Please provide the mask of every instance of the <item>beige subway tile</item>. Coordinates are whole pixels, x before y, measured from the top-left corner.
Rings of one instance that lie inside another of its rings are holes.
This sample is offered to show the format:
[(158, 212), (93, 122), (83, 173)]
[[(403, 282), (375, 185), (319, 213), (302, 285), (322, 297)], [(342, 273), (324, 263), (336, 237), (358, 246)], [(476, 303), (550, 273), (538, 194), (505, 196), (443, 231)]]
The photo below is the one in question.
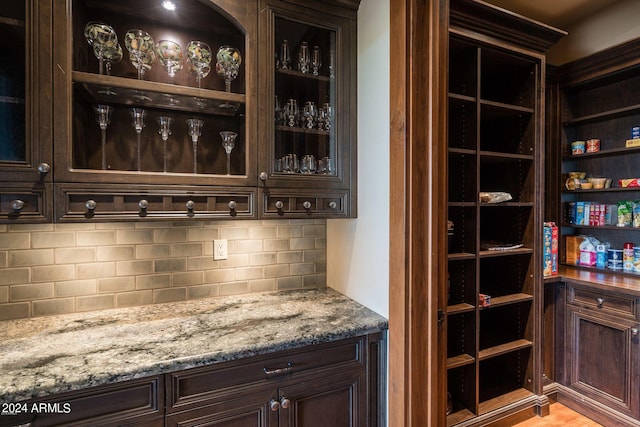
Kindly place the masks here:
[(226, 220), (218, 220), (208, 221), (203, 223), (204, 228), (211, 228), (211, 227), (215, 228), (232, 227), (243, 224), (247, 225), (253, 222), (244, 220), (240, 221), (236, 221), (229, 219)]
[(88, 247), (84, 247), (82, 248), (59, 248), (54, 250), (54, 258), (56, 264), (71, 264), (88, 262), (92, 262), (96, 261), (96, 248)]
[(188, 299), (196, 299), (212, 297), (219, 296), (219, 284), (208, 284), (207, 285), (195, 286), (190, 286), (188, 289)]
[(275, 264), (277, 265), (264, 266), (264, 278), (290, 276), (290, 264)]
[(0, 270), (0, 285), (6, 285), (25, 284), (30, 282), (30, 268), (5, 268)]
[(53, 249), (34, 249), (30, 250), (18, 250), (9, 252), (8, 265), (12, 267), (29, 266), (46, 265), (54, 264), (54, 253)]
[(106, 223), (96, 223), (94, 227), (98, 230), (121, 230), (132, 229), (137, 228), (137, 225), (143, 224), (136, 222), (110, 222)]
[(193, 243), (180, 243), (171, 245), (171, 252), (172, 256), (183, 257), (194, 257), (203, 256), (204, 250), (203, 243), (199, 242)]
[(249, 265), (249, 254), (229, 254), (228, 259), (219, 261), (221, 268), (236, 267), (241, 267)]
[(30, 317), (30, 302), (24, 302), (22, 303), (18, 303), (0, 304), (0, 321), (5, 320), (9, 320), (26, 318)]
[(74, 265), (49, 265), (51, 266), (33, 267), (32, 271), (31, 281), (36, 283), (41, 282), (71, 280), (75, 279), (75, 269)]
[(55, 296), (59, 298), (59, 297), (82, 296), (89, 295), (93, 295), (97, 293), (97, 284), (95, 279), (89, 279), (85, 280), (78, 280), (62, 282), (55, 282)]
[(264, 272), (262, 267), (241, 267), (235, 269), (235, 276), (236, 280), (240, 280), (259, 279), (264, 278)]
[(234, 250), (229, 252), (242, 253), (248, 253), (261, 252), (263, 249), (263, 240), (237, 240), (230, 243), (235, 243)]
[(167, 288), (171, 286), (171, 274), (153, 274), (155, 275), (136, 276), (136, 289), (139, 290), (154, 289), (163, 288)]
[(166, 221), (160, 222), (153, 221), (149, 222), (135, 222), (133, 223), (134, 227), (132, 228), (141, 229), (166, 229), (171, 228), (172, 224), (171, 222)]
[(220, 235), (218, 227), (214, 228), (192, 229), (188, 229), (188, 241), (193, 242), (212, 241), (214, 239), (218, 239)]
[(290, 224), (288, 219), (274, 219), (270, 218), (268, 219), (264, 219), (260, 221), (256, 221), (256, 224), (259, 223), (263, 225), (273, 226), (284, 225), (288, 225)]
[(291, 250), (301, 250), (314, 249), (315, 247), (315, 239), (313, 238), (291, 238), (290, 241), (290, 246)]
[(303, 236), (305, 237), (326, 236), (326, 226), (324, 225), (304, 225), (303, 228)]
[(64, 299), (55, 299), (36, 301), (32, 301), (33, 316), (44, 316), (62, 314), (70, 313), (74, 312), (74, 298), (66, 298)]
[(303, 256), (304, 262), (326, 261), (326, 250), (324, 249), (318, 249), (316, 250), (305, 250)]
[(188, 241), (188, 230), (184, 229), (155, 229), (154, 232), (154, 243), (180, 243)]
[(169, 259), (160, 259), (154, 261), (154, 272), (158, 273), (167, 272), (173, 272), (186, 271), (187, 267), (187, 262), (186, 258), (171, 258)]
[(127, 277), (118, 277), (104, 278), (98, 279), (98, 292), (103, 293), (113, 293), (129, 291), (135, 290), (135, 276), (129, 276)]
[(290, 239), (271, 239), (263, 241), (263, 246), (265, 251), (286, 251), (290, 250)]
[(216, 270), (209, 270), (204, 272), (204, 283), (214, 283), (231, 282), (236, 280), (235, 269), (231, 268), (221, 268)]
[(153, 303), (160, 303), (180, 301), (185, 301), (187, 298), (187, 288), (183, 287), (178, 288), (160, 289), (155, 289), (153, 292)]
[(313, 263), (295, 263), (290, 265), (290, 274), (293, 275), (302, 275), (313, 274), (316, 272), (315, 269), (315, 264)]
[(133, 246), (126, 246), (123, 245), (119, 246), (101, 246), (97, 248), (97, 261), (119, 261), (130, 260), (135, 259), (135, 254), (136, 248)]
[(290, 225), (301, 225), (299, 226), (313, 224), (315, 223), (313, 219), (290, 219), (289, 222)]
[(135, 248), (135, 259), (150, 259), (163, 258), (171, 256), (171, 245), (167, 244), (154, 244), (150, 245), (137, 245)]
[(170, 227), (173, 228), (203, 228), (203, 224), (201, 222), (197, 221), (191, 222), (193, 221), (174, 221), (176, 222), (171, 222)]
[(7, 231), (8, 229), (8, 225), (6, 224), (0, 224), (0, 233), (8, 232)]
[(104, 310), (108, 309), (115, 308), (115, 295), (111, 294), (104, 295), (100, 295), (82, 296), (76, 298), (76, 312), (84, 312), (89, 311)]
[(139, 291), (129, 292), (120, 293), (116, 294), (116, 307), (126, 307), (143, 305), (147, 305), (153, 303), (153, 295), (152, 290), (143, 290)]
[(25, 249), (30, 249), (30, 241), (31, 233), (5, 233), (0, 233), (0, 249), (8, 250)]
[(116, 237), (114, 231), (106, 230), (102, 231), (96, 230), (91, 231), (80, 231), (76, 232), (76, 246), (95, 246), (114, 245), (116, 242)]
[(53, 231), (54, 227), (51, 223), (41, 224), (10, 224), (8, 228), (8, 232), (42, 232)]
[(116, 262), (95, 262), (97, 263), (77, 264), (76, 269), (77, 279), (99, 278), (106, 277), (110, 277), (115, 276), (116, 272)]
[(9, 291), (10, 293), (9, 299), (13, 302), (22, 301), (42, 299), (50, 298), (54, 297), (54, 283), (42, 283), (40, 284), (31, 284), (11, 286)]
[(302, 237), (302, 227), (297, 225), (283, 225), (277, 227), (277, 237), (282, 238)]
[(204, 283), (204, 271), (193, 271), (191, 272), (179, 272), (173, 273), (172, 282), (173, 286), (183, 286), (200, 285)]
[(315, 219), (313, 220), (314, 224), (322, 224), (326, 226), (327, 224), (327, 219)]
[(249, 239), (249, 231), (248, 227), (230, 227), (228, 228), (220, 228), (220, 238), (223, 239), (235, 240), (242, 239)]
[(116, 263), (116, 274), (119, 276), (126, 276), (144, 274), (150, 274), (154, 273), (153, 260), (133, 260), (131, 261), (120, 261)]
[(0, 286), (0, 303), (5, 303), (9, 302), (9, 286)]
[(31, 245), (33, 249), (46, 248), (73, 247), (75, 246), (75, 233), (71, 232), (48, 232), (44, 233), (31, 233)]
[(4, 268), (7, 267), (8, 263), (8, 251), (0, 251), (0, 268)]
[(318, 273), (326, 273), (327, 269), (326, 268), (326, 262), (315, 262), (315, 272)]
[(255, 266), (272, 265), (276, 263), (276, 253), (274, 252), (269, 253), (268, 251), (264, 253), (250, 254), (250, 265)]
[(277, 278), (277, 289), (279, 290), (298, 289), (302, 287), (302, 278), (299, 276), (292, 276), (290, 277), (283, 277)]
[(57, 231), (80, 231), (95, 230), (97, 225), (96, 223), (56, 223), (53, 228)]
[(136, 229), (134, 230), (116, 230), (116, 240), (117, 244), (149, 244), (154, 243), (154, 229), (140, 230)]
[(241, 294), (248, 293), (248, 282), (234, 282), (230, 283), (220, 284), (219, 291), (219, 295), (223, 296)]
[(250, 239), (272, 239), (277, 237), (277, 228), (275, 225), (267, 226), (263, 226), (253, 225), (255, 226), (250, 226), (248, 230)]
[(316, 237), (315, 240), (315, 249), (326, 249), (327, 247), (327, 241), (326, 236), (324, 237)]
[(324, 274), (315, 274), (313, 275), (307, 275), (302, 278), (303, 280), (303, 287), (307, 288), (308, 287), (322, 287), (326, 286), (326, 275)]
[(303, 251), (290, 251), (288, 252), (277, 252), (277, 263), (281, 264), (286, 263), (297, 263), (302, 262), (303, 258)]
[(206, 256), (202, 257), (197, 257), (189, 258), (187, 267), (189, 271), (199, 270), (203, 270), (214, 269), (219, 267), (219, 261), (214, 260), (212, 256)]
[(264, 292), (276, 290), (276, 278), (271, 278), (267, 279), (251, 280), (249, 282), (249, 292)]

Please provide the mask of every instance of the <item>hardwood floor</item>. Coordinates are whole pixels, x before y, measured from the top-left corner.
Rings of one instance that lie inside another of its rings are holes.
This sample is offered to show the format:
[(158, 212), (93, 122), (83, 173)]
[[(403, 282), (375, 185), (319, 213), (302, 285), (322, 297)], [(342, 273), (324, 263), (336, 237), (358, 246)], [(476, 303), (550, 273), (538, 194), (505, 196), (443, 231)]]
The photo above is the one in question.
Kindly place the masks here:
[(554, 426), (573, 427), (601, 427), (603, 426), (589, 419), (559, 403), (555, 402), (550, 405), (550, 414), (545, 417), (537, 417), (517, 424), (513, 427), (550, 427)]

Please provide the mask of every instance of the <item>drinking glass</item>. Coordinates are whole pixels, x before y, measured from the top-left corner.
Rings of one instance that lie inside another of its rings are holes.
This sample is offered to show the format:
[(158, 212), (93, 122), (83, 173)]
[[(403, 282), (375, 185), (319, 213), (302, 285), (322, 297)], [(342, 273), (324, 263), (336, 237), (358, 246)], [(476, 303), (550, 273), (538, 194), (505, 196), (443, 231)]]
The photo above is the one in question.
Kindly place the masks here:
[(132, 108), (130, 112), (132, 119), (132, 124), (137, 134), (137, 170), (141, 172), (141, 133), (145, 125), (146, 110), (139, 108)]
[(312, 155), (304, 155), (302, 159), (302, 161), (300, 165), (300, 172), (304, 174), (315, 174), (316, 170), (316, 164), (315, 157)]
[(290, 66), (291, 60), (288, 42), (285, 38), (282, 43), (280, 49), (280, 63), (281, 69), (286, 70), (290, 68)]
[(169, 137), (172, 133), (170, 129), (171, 124), (173, 119), (167, 116), (161, 116), (157, 119), (160, 127), (158, 132), (161, 136), (163, 143), (163, 170), (166, 174), (167, 170), (167, 157), (166, 153), (167, 143)]
[(321, 55), (319, 46), (315, 45), (317, 46), (314, 46), (312, 51), (311, 60), (312, 74), (317, 76), (318, 74), (319, 76), (319, 70), (321, 66)]
[(144, 75), (151, 67), (155, 60), (155, 55), (154, 50), (155, 44), (153, 39), (149, 33), (139, 29), (131, 29), (125, 35), (125, 45), (130, 55), (130, 60), (137, 71), (139, 80), (143, 79)]
[(324, 103), (319, 112), (319, 116), (321, 117), (321, 120), (318, 120), (318, 129), (329, 131), (332, 125), (332, 120), (333, 114), (331, 105), (328, 103)]
[(286, 124), (290, 127), (295, 127), (297, 123), (298, 112), (297, 101), (294, 99), (289, 99), (285, 107), (285, 113), (287, 121)]
[(225, 80), (225, 89), (227, 93), (231, 91), (230, 87), (231, 81), (235, 79), (239, 72), (239, 68), (242, 62), (242, 58), (238, 49), (228, 46), (221, 46), (217, 52), (216, 57), (217, 58), (216, 69), (217, 74)]
[(95, 45), (94, 45), (93, 49), (96, 56), (100, 55), (104, 63), (104, 68), (106, 72), (106, 75), (110, 75), (112, 65), (121, 61), (123, 56), (123, 52), (120, 44), (116, 44), (114, 47), (110, 47), (103, 49), (99, 54), (98, 52), (99, 48)]
[(208, 44), (195, 40), (188, 43), (186, 49), (186, 56), (191, 65), (191, 69), (195, 72), (198, 88), (201, 88), (201, 80), (207, 76), (211, 70), (212, 51)]
[(230, 175), (230, 156), (233, 149), (235, 145), (235, 140), (237, 136), (237, 133), (230, 131), (220, 131), (220, 135), (222, 139), (222, 144), (227, 156), (227, 175)]
[(106, 160), (106, 130), (110, 122), (113, 109), (110, 105), (99, 104), (93, 106), (96, 116), (96, 120), (101, 130), (102, 161), (102, 169), (105, 170), (107, 169)]
[(298, 70), (303, 73), (309, 73), (310, 58), (309, 47), (307, 42), (302, 42), (298, 52)]
[(192, 118), (186, 120), (189, 132), (192, 139), (194, 164), (193, 169), (193, 173), (197, 175), (197, 146), (198, 140), (201, 135), (204, 121), (196, 118)]
[(169, 40), (159, 40), (156, 45), (156, 53), (161, 64), (166, 70), (172, 80), (176, 73), (183, 68), (182, 62), (183, 56), (181, 46), (176, 42)]
[(318, 160), (317, 171), (319, 174), (328, 175), (332, 175), (333, 173), (333, 169), (332, 160), (328, 157), (322, 157), (324, 158)]
[(114, 29), (110, 26), (106, 24), (98, 22), (90, 22), (85, 25), (84, 34), (85, 38), (89, 44), (93, 47), (94, 54), (99, 61), (99, 74), (103, 74), (105, 58), (105, 51), (115, 49), (118, 44), (117, 35)]
[(317, 119), (317, 109), (315, 103), (311, 101), (306, 102), (304, 107), (303, 114), (305, 125), (305, 127), (312, 130), (314, 126)]

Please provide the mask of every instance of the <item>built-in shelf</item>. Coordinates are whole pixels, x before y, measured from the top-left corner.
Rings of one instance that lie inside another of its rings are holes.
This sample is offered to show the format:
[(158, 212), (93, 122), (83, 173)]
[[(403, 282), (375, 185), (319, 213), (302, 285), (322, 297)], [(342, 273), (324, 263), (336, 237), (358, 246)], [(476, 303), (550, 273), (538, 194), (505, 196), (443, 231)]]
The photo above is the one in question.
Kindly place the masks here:
[(475, 362), (475, 358), (467, 354), (462, 354), (457, 356), (447, 358), (447, 369), (452, 369), (464, 366), (471, 364)]
[(475, 255), (471, 253), (466, 253), (462, 252), (464, 253), (452, 253), (448, 254), (448, 260), (451, 261), (474, 259), (475, 259)]
[(479, 413), (483, 414), (487, 413), (504, 406), (506, 402), (513, 402), (522, 400), (527, 398), (533, 396), (533, 393), (523, 388), (519, 388), (512, 391), (501, 395), (497, 397), (479, 403)]
[(451, 315), (456, 314), (473, 311), (475, 308), (473, 305), (465, 303), (461, 303), (459, 304), (455, 304), (447, 306), (447, 314)]
[(516, 248), (518, 249), (500, 250), (488, 250), (480, 251), (479, 256), (482, 258), (494, 257), (509, 256), (533, 253), (533, 249), (527, 248)]
[(484, 360), (519, 350), (530, 347), (533, 345), (531, 341), (524, 339), (520, 339), (514, 341), (488, 348), (480, 351), (478, 356), (480, 360)]
[(510, 104), (505, 103), (486, 100), (481, 100), (480, 103), (487, 106), (493, 107), (507, 111), (513, 111), (523, 113), (533, 114), (534, 110), (533, 108)]
[(533, 295), (522, 293), (518, 293), (516, 294), (512, 294), (501, 296), (495, 297), (491, 296), (491, 304), (487, 307), (481, 307), (481, 309), (489, 309), (505, 305), (519, 303), (528, 301), (532, 301), (534, 299)]
[(616, 148), (601, 150), (596, 152), (592, 152), (575, 155), (564, 156), (562, 160), (575, 160), (588, 159), (600, 157), (616, 156), (617, 155), (633, 153), (640, 153), (640, 147), (619, 147), (621, 148)]
[(564, 126), (588, 124), (589, 123), (613, 119), (636, 114), (640, 113), (640, 103), (617, 109), (604, 111), (599, 113), (586, 116), (579, 117), (572, 119), (561, 122)]
[(491, 159), (494, 160), (520, 160), (533, 161), (535, 156), (531, 155), (522, 154), (508, 153), (498, 152), (492, 151), (480, 151), (480, 155), (483, 160)]

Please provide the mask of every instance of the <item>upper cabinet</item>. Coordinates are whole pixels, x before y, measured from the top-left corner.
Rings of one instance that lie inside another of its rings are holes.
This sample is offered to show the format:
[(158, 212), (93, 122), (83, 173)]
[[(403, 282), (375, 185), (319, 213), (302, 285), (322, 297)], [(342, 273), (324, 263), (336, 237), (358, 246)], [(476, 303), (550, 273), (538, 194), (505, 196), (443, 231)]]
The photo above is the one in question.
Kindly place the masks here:
[(51, 57), (50, 4), (43, 1), (11, 1), (0, 4), (0, 111), (0, 126), (2, 130), (0, 137), (0, 222), (39, 222), (51, 220), (51, 166), (52, 162), (51, 145)]
[(260, 10), (260, 85), (265, 95), (261, 98), (260, 153), (260, 213), (266, 217), (306, 217), (316, 215), (338, 217), (355, 216), (356, 106), (356, 21), (357, 2), (340, 2), (341, 5), (352, 3), (350, 8), (338, 7), (332, 2), (325, 2), (321, 5), (313, 2), (262, 0)]

